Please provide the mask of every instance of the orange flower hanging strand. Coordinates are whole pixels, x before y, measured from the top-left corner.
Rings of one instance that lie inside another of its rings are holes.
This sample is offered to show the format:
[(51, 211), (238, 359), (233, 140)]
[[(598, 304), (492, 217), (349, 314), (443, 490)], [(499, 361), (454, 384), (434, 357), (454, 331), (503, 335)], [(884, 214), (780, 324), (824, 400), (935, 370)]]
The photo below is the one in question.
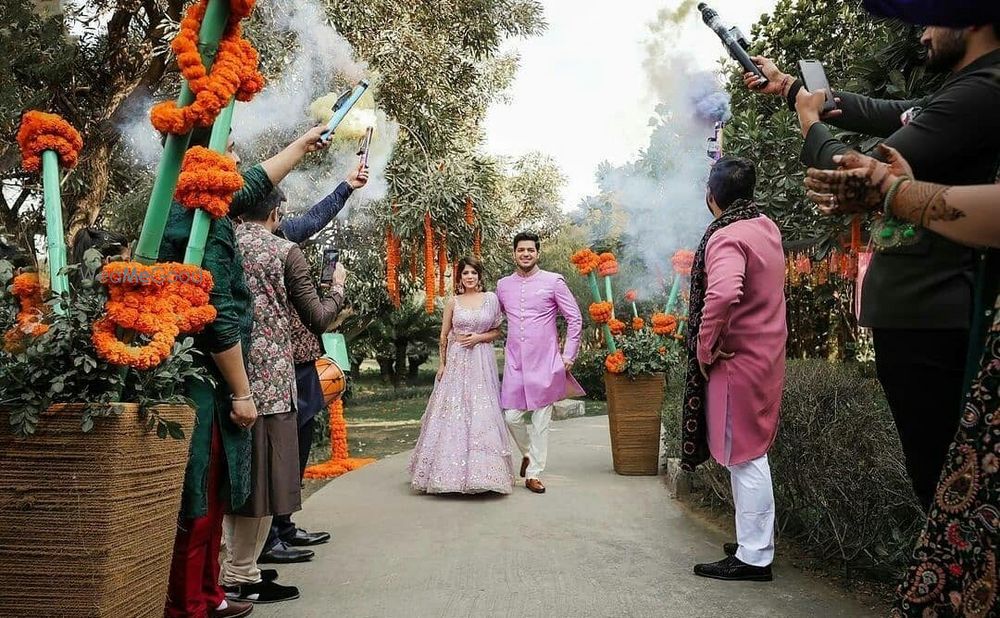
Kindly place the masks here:
[(16, 138), (22, 154), (22, 166), (26, 171), (34, 173), (41, 169), (41, 153), (46, 150), (53, 150), (58, 154), (60, 165), (65, 168), (73, 168), (77, 164), (83, 145), (82, 135), (61, 116), (37, 111), (28, 111), (23, 116)]
[(193, 209), (201, 208), (216, 219), (227, 215), (235, 192), (243, 187), (243, 179), (237, 170), (235, 162), (230, 157), (201, 146), (196, 146), (189, 149), (184, 157), (175, 195), (175, 199), (186, 208)]
[(425, 271), (424, 275), (425, 281), (425, 308), (428, 314), (433, 314), (436, 307), (435, 274), (435, 267), (436, 259), (435, 252), (433, 223), (430, 213), (426, 212), (424, 219), (424, 259)]

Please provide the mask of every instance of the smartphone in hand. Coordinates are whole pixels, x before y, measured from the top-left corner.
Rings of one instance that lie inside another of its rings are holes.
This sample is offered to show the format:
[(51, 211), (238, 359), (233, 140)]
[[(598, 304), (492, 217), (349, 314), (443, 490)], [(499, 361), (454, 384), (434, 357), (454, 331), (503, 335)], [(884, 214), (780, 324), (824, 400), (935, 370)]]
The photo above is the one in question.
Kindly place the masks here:
[(819, 90), (826, 90), (826, 101), (823, 110), (824, 115), (836, 109), (836, 103), (821, 61), (811, 59), (799, 60), (799, 67), (803, 83), (806, 89), (810, 92), (815, 92)]
[(322, 269), (320, 283), (327, 286), (332, 285), (334, 274), (339, 258), (339, 249), (333, 248), (323, 249)]

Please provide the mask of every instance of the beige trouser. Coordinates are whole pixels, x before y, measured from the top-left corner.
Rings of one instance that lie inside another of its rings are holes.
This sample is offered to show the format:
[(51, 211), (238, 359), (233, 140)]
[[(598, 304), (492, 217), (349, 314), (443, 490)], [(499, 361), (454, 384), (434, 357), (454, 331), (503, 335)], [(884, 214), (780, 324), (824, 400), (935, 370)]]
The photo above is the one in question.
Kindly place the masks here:
[(261, 574), (256, 562), (266, 541), (273, 516), (268, 516), (257, 518), (226, 514), (223, 526), (226, 557), (222, 565), (220, 577), (220, 585), (229, 586), (250, 583), (257, 583), (261, 581)]
[[(505, 420), (517, 446), (521, 453), (529, 458), (529, 464), (526, 471), (526, 479), (538, 479), (545, 467), (547, 452), (549, 428), (553, 406), (549, 405), (534, 411), (516, 410), (504, 410)], [(526, 424), (525, 417), (531, 414), (531, 425)]]

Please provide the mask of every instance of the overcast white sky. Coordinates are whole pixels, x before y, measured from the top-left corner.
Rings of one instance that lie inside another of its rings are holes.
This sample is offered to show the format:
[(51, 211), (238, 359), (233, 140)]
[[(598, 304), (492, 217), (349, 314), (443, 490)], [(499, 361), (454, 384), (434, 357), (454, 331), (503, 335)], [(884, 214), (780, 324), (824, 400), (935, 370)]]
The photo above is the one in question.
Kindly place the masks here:
[[(542, 36), (509, 44), (521, 54), (521, 66), (510, 92), (511, 104), (493, 106), (486, 121), (488, 149), (495, 154), (515, 156), (537, 149), (554, 157), (569, 180), (563, 192), (563, 209), (572, 208), (584, 197), (595, 192), (594, 171), (603, 159), (617, 165), (627, 161), (647, 143), (649, 132), (648, 120), (655, 104), (642, 65), (649, 26), (661, 8), (676, 8), (681, 0), (542, 0), (549, 28)], [(686, 20), (678, 46), (695, 58), (701, 66), (711, 69), (725, 52), (717, 37), (703, 24), (696, 10)], [(729, 25), (738, 25), (749, 37), (751, 24), (776, 4), (776, 0), (717, 0), (709, 3)]]

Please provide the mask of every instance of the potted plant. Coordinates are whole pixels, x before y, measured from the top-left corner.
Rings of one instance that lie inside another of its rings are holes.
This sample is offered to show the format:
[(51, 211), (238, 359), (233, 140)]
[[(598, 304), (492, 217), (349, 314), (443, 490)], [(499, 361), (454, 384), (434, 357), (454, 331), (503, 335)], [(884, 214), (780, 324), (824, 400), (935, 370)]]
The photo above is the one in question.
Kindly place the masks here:
[[(174, 343), (165, 361), (147, 369), (127, 369), (101, 358), (94, 344), (93, 325), (104, 316), (108, 289), (96, 279), (102, 256), (95, 251), (88, 253), (83, 266), (62, 269), (80, 283), (46, 301), (36, 272), (15, 272), (10, 262), (0, 261), (0, 324), (5, 336), (0, 358), (0, 582), (0, 607), (14, 615), (34, 615), (43, 607), (61, 615), (135, 615), (134, 609), (164, 597), (194, 414), (180, 390), (185, 379), (209, 379), (195, 364), (191, 337)], [(146, 340), (138, 334), (135, 344)]]
[[(678, 361), (679, 348), (684, 340), (681, 331), (684, 319), (669, 313), (678, 298), (682, 273), (677, 271), (666, 312), (652, 314), (649, 325), (639, 314), (636, 306), (637, 292), (630, 290), (624, 296), (624, 301), (632, 310), (616, 314), (611, 278), (618, 273), (617, 259), (610, 253), (597, 254), (588, 248), (574, 254), (571, 260), (581, 274), (588, 277), (594, 302), (590, 305), (589, 313), (594, 323), (601, 328), (608, 353), (605, 362), (605, 376), (613, 465), (616, 472), (623, 475), (657, 475), (659, 470), (661, 415), (669, 367)], [(604, 278), (603, 294), (597, 278), (598, 274)], [(627, 323), (615, 315), (625, 317), (630, 312), (632, 317)]]

